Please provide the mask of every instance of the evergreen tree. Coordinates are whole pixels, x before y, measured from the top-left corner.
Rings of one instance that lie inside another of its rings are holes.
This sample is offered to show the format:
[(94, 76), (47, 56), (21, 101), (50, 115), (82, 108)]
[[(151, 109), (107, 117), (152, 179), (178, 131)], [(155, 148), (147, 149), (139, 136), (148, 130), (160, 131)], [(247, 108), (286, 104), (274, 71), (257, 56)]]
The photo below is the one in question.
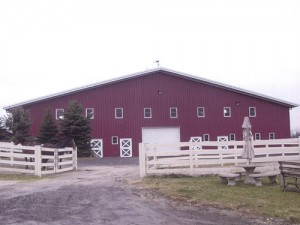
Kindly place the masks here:
[(65, 109), (64, 117), (65, 118), (60, 121), (60, 127), (62, 135), (66, 138), (70, 138), (74, 140), (76, 145), (78, 149), (78, 155), (79, 157), (83, 157), (90, 156), (91, 154), (91, 150), (90, 143), (91, 139), (90, 134), (91, 133), (90, 122), (84, 115), (83, 108), (77, 101), (71, 101), (68, 105), (66, 111)]
[(7, 130), (5, 126), (5, 117), (1, 117), (0, 120), (0, 141), (8, 141), (10, 138), (10, 134)]
[(41, 143), (50, 143), (54, 144), (57, 143), (58, 139), (58, 130), (57, 125), (50, 111), (51, 110), (47, 110), (43, 121), (40, 128), (40, 134), (39, 139)]
[(18, 107), (10, 110), (5, 118), (5, 127), (10, 131), (12, 135), (11, 139), (15, 144), (19, 144), (19, 143), (23, 144), (29, 137), (28, 133), (30, 128), (30, 122), (29, 113), (25, 111), (22, 107)]

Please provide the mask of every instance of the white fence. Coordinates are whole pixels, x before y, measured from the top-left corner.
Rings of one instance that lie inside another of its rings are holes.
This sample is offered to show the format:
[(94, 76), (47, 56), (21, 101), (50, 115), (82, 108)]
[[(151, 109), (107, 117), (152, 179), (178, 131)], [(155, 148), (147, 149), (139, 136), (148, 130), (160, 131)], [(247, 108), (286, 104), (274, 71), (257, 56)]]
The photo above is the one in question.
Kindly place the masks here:
[[(212, 141), (210, 142), (192, 142), (170, 143), (139, 143), (139, 150), (140, 172), (141, 177), (151, 174), (157, 174), (176, 173), (184, 171), (191, 175), (195, 174), (196, 170), (200, 170), (204, 168), (211, 167), (229, 165), (236, 165), (242, 163), (246, 163), (247, 159), (241, 158), (241, 153), (244, 147), (244, 141), (232, 141), (222, 142)], [(262, 163), (283, 161), (292, 160), (300, 160), (300, 138), (294, 138), (290, 139), (260, 140), (254, 141), (255, 158), (251, 162), (258, 163)], [(171, 150), (165, 151), (159, 148), (170, 149), (174, 149), (174, 151)]]
[(15, 145), (12, 143), (8, 143), (0, 142), (0, 174), (2, 170), (3, 171), (24, 173), (33, 174), (41, 177), (42, 175), (51, 174), (73, 170), (77, 170), (77, 148), (67, 148), (59, 149), (49, 148), (43, 147), (39, 145), (33, 146), (29, 146)]

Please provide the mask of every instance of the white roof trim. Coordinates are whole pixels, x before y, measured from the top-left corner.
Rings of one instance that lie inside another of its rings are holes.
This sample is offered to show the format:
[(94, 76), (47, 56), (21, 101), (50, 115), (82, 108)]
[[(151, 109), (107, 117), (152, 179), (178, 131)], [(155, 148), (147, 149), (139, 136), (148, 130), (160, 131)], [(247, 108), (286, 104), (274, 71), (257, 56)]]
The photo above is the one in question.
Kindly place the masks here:
[(61, 92), (55, 93), (51, 95), (44, 96), (26, 101), (4, 107), (5, 110), (12, 108), (30, 104), (33, 103), (51, 99), (61, 96), (85, 90), (99, 86), (107, 85), (113, 83), (133, 78), (146, 75), (150, 73), (161, 71), (173, 74), (174, 75), (180, 76), (210, 85), (229, 90), (252, 96), (258, 98), (284, 105), (288, 106), (291, 108), (299, 106), (300, 105), (286, 101), (268, 96), (244, 89), (233, 86), (219, 82), (191, 75), (186, 73), (180, 72), (165, 68), (161, 67), (156, 68), (147, 70), (112, 79), (83, 86)]

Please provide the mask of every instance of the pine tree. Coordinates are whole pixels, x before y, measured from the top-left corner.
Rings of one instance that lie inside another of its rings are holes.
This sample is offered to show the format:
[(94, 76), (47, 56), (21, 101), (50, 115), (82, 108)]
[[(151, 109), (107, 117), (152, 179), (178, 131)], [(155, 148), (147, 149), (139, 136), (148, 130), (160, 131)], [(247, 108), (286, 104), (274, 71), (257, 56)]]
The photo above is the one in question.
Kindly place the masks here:
[(64, 119), (61, 120), (60, 125), (61, 132), (64, 138), (70, 138), (74, 140), (76, 145), (78, 149), (78, 155), (79, 157), (83, 157), (90, 156), (91, 154), (91, 150), (90, 143), (91, 139), (90, 134), (91, 132), (90, 121), (84, 116), (83, 111), (83, 107), (76, 101), (71, 101), (68, 105), (66, 110), (65, 111), (64, 115)]
[(16, 144), (20, 144), (19, 143), (23, 144), (29, 137), (28, 133), (30, 128), (30, 122), (29, 113), (25, 111), (22, 107), (18, 107), (10, 110), (5, 118), (5, 125), (12, 134), (11, 141), (12, 141)]
[(40, 134), (39, 139), (41, 143), (50, 143), (54, 144), (57, 143), (58, 139), (58, 130), (57, 125), (50, 111), (51, 110), (47, 110), (43, 121), (40, 127)]
[(1, 117), (0, 120), (0, 141), (7, 141), (9, 140), (11, 135), (10, 134), (7, 130), (5, 126), (5, 117)]

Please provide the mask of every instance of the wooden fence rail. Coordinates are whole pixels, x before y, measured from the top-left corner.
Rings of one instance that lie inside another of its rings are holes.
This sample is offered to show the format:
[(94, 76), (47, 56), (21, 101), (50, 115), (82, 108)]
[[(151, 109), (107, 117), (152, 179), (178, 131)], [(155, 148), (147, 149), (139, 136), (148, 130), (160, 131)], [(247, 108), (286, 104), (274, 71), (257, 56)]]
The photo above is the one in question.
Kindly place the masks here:
[[(213, 166), (236, 165), (242, 163), (247, 163), (246, 159), (240, 158), (244, 147), (244, 141), (232, 141), (222, 142), (212, 141), (210, 142), (191, 142), (169, 143), (139, 143), (140, 176), (143, 177), (149, 174), (162, 174), (172, 172), (176, 173), (176, 170), (184, 168), (189, 168), (189, 174), (194, 176), (194, 169), (204, 167)], [(293, 138), (289, 139), (261, 140), (253, 141), (255, 157), (252, 161), (254, 163), (259, 163), (274, 162), (290, 160), (300, 160), (300, 138)]]
[(61, 149), (47, 148), (39, 145), (33, 146), (29, 146), (15, 145), (12, 143), (8, 143), (0, 142), (0, 172), (3, 171), (17, 172), (22, 173), (33, 174), (41, 177), (42, 175), (58, 173), (73, 170), (77, 170), (77, 148), (74, 149), (70, 147)]

